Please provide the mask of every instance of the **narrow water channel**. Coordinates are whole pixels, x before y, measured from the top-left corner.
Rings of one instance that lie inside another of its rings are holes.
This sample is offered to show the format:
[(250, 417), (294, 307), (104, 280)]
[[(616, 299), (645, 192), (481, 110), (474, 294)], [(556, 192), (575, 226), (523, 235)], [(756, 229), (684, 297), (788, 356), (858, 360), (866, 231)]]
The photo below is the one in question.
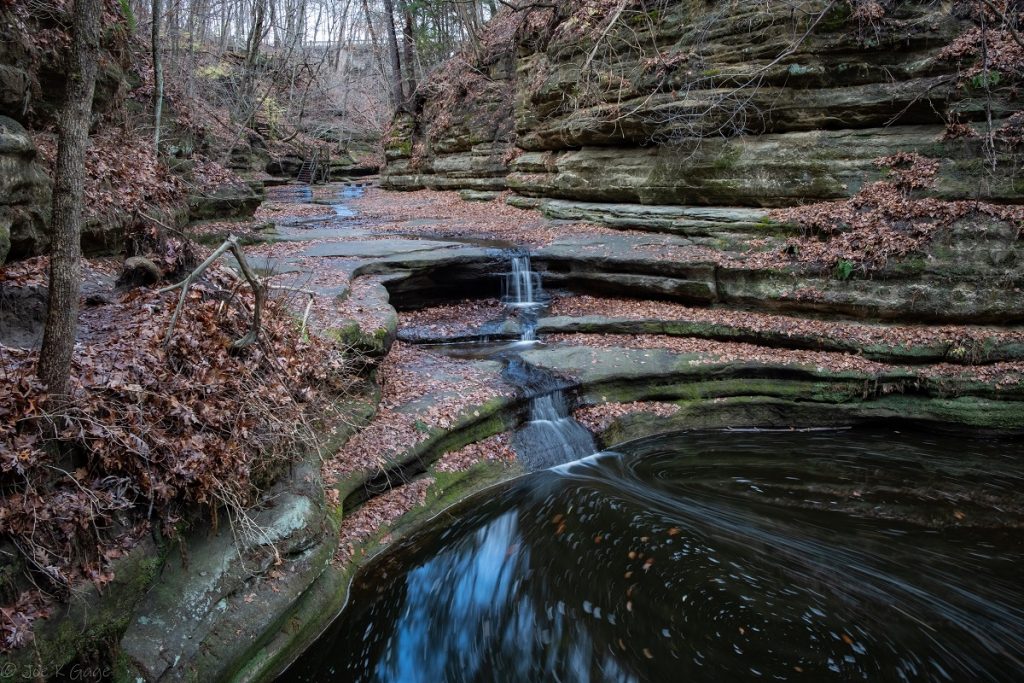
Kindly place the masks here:
[(288, 681), (713, 681), (751, 680), (1024, 681), (1024, 543), (1021, 498), (1024, 476), (1015, 441), (942, 438), (885, 430), (817, 433), (689, 433), (631, 443), (619, 450), (530, 475), (469, 500), (426, 530), (384, 554), (356, 576), (347, 609), (281, 680)]

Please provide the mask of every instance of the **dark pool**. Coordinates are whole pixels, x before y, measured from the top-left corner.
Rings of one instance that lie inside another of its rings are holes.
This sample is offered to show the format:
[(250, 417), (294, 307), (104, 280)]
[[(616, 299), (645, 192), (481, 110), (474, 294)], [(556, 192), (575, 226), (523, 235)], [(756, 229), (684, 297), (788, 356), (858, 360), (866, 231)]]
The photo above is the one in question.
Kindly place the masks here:
[(532, 474), (473, 498), (428, 529), (381, 556), (356, 577), (347, 608), (317, 643), (284, 674), (282, 681), (728, 681), (741, 680), (1024, 681), (1024, 454), (1019, 440), (989, 440), (875, 429), (871, 431), (690, 433), (640, 441), (578, 463)]

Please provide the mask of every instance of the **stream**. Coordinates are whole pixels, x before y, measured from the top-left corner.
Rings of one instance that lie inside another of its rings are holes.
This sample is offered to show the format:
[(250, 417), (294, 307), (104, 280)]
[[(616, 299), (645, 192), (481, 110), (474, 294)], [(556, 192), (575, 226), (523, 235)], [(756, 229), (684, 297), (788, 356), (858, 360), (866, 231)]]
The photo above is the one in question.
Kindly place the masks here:
[(1024, 474), (1012, 442), (932, 437), (889, 430), (824, 432), (723, 432), (679, 434), (629, 443), (618, 450), (529, 475), (464, 502), (427, 529), (376, 558), (354, 580), (347, 609), (283, 677), (282, 681), (711, 681), (756, 680), (1017, 681), (1024, 675), (1024, 603), (1021, 491)]
[(968, 438), (883, 428), (836, 431), (730, 431), (681, 433), (636, 441), (599, 454), (590, 432), (570, 417), (563, 379), (524, 363), (518, 351), (539, 343), (534, 328), (547, 297), (525, 251), (510, 250), (502, 300), (522, 331), (519, 341), (435, 347), (452, 355), (497, 359), (505, 364), (504, 378), (528, 399), (526, 419), (511, 440), (529, 474), (471, 497), (374, 559), (355, 575), (346, 607), (322, 635), (279, 679), (284, 682), (355, 681), (722, 681), (747, 680), (1024, 681), (1024, 517), (1024, 469), (1017, 440)]

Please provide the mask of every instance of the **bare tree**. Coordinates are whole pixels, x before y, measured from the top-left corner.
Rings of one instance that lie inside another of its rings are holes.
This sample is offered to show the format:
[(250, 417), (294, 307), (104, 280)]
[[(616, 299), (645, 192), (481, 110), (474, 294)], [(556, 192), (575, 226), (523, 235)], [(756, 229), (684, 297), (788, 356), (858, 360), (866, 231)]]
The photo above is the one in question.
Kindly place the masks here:
[(403, 17), (403, 48), (404, 70), (404, 97), (403, 104), (407, 110), (412, 108), (412, 102), (416, 88), (416, 78), (415, 33), (413, 13), (408, 0), (399, 0), (399, 4)]
[(386, 36), (391, 62), (391, 72), (393, 100), (393, 105), (396, 110), (403, 109), (406, 103), (402, 85), (403, 81), (401, 59), (399, 51), (396, 26), (394, 18), (394, 7), (393, 0), (383, 0), (385, 19)]
[(101, 0), (74, 0), (73, 41), (66, 95), (58, 120), (59, 138), (56, 165), (51, 231), (52, 235), (48, 311), (38, 369), (38, 373), (51, 395), (66, 397), (76, 332), (79, 301), (81, 265), (81, 218), (84, 192), (85, 160), (98, 62), (101, 8)]
[(163, 96), (163, 68), (161, 59), (160, 36), (160, 24), (162, 12), (162, 0), (152, 0), (152, 21), (151, 44), (154, 79), (153, 106), (154, 118), (154, 147), (158, 152), (161, 136), (161, 127)]

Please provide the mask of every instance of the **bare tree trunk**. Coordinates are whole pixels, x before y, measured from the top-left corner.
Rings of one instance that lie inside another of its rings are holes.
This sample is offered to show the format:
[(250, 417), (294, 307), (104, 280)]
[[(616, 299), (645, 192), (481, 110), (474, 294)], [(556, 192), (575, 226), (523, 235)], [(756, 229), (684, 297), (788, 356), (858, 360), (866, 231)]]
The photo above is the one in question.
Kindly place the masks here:
[(407, 110), (412, 111), (414, 94), (417, 86), (415, 71), (416, 60), (415, 55), (415, 33), (412, 12), (406, 0), (398, 0), (402, 11), (404, 20), (403, 39), (403, 50), (405, 85), (404, 89), (405, 97), (403, 105)]
[[(372, 48), (373, 60), (376, 66), (378, 82), (384, 87), (391, 83), (388, 77), (389, 66), (387, 57), (383, 48), (374, 24), (373, 17), (370, 11), (366, 0), (361, 0), (362, 13), (365, 19), (365, 28), (370, 40)], [(396, 108), (398, 104), (394, 101), (395, 91), (392, 83), (392, 87), (388, 88), (388, 96), (391, 101), (392, 108)]]
[(180, 58), (180, 8), (181, 0), (168, 0), (167, 25), (167, 34), (169, 35), (171, 44), (171, 57), (172, 63), (178, 63)]
[(404, 109), (405, 99), (402, 86), (403, 82), (401, 60), (398, 45), (396, 28), (394, 18), (394, 5), (392, 0), (382, 0), (385, 12), (386, 29), (389, 53), (391, 58), (392, 94), (393, 104), (396, 110)]
[(161, 135), (162, 110), (163, 98), (163, 69), (160, 46), (160, 22), (162, 11), (161, 0), (152, 0), (152, 23), (151, 44), (154, 78), (153, 104), (154, 122), (154, 148), (158, 154)]
[(236, 104), (239, 118), (243, 119), (243, 125), (248, 125), (248, 120), (255, 114), (255, 109), (252, 105), (255, 98), (255, 92), (257, 88), (257, 64), (263, 40), (267, 32), (266, 20), (267, 18), (268, 4), (267, 0), (255, 0), (253, 8), (254, 12), (252, 19), (252, 23), (246, 46), (246, 54), (242, 77), (239, 100)]
[(247, 69), (250, 73), (254, 70), (262, 43), (265, 36), (265, 24), (267, 9), (267, 0), (255, 0), (253, 22), (246, 51), (246, 65)]
[(342, 11), (338, 28), (337, 41), (333, 65), (337, 71), (341, 71), (342, 55), (345, 43), (348, 38), (348, 18), (351, 6), (351, 0), (346, 0)]
[(48, 312), (37, 373), (52, 396), (67, 396), (71, 362), (76, 334), (80, 286), (81, 258), (80, 232), (84, 188), (85, 160), (98, 60), (101, 7), (101, 0), (74, 0), (73, 43), (65, 99), (58, 118), (59, 141), (57, 154), (51, 230), (52, 234)]

